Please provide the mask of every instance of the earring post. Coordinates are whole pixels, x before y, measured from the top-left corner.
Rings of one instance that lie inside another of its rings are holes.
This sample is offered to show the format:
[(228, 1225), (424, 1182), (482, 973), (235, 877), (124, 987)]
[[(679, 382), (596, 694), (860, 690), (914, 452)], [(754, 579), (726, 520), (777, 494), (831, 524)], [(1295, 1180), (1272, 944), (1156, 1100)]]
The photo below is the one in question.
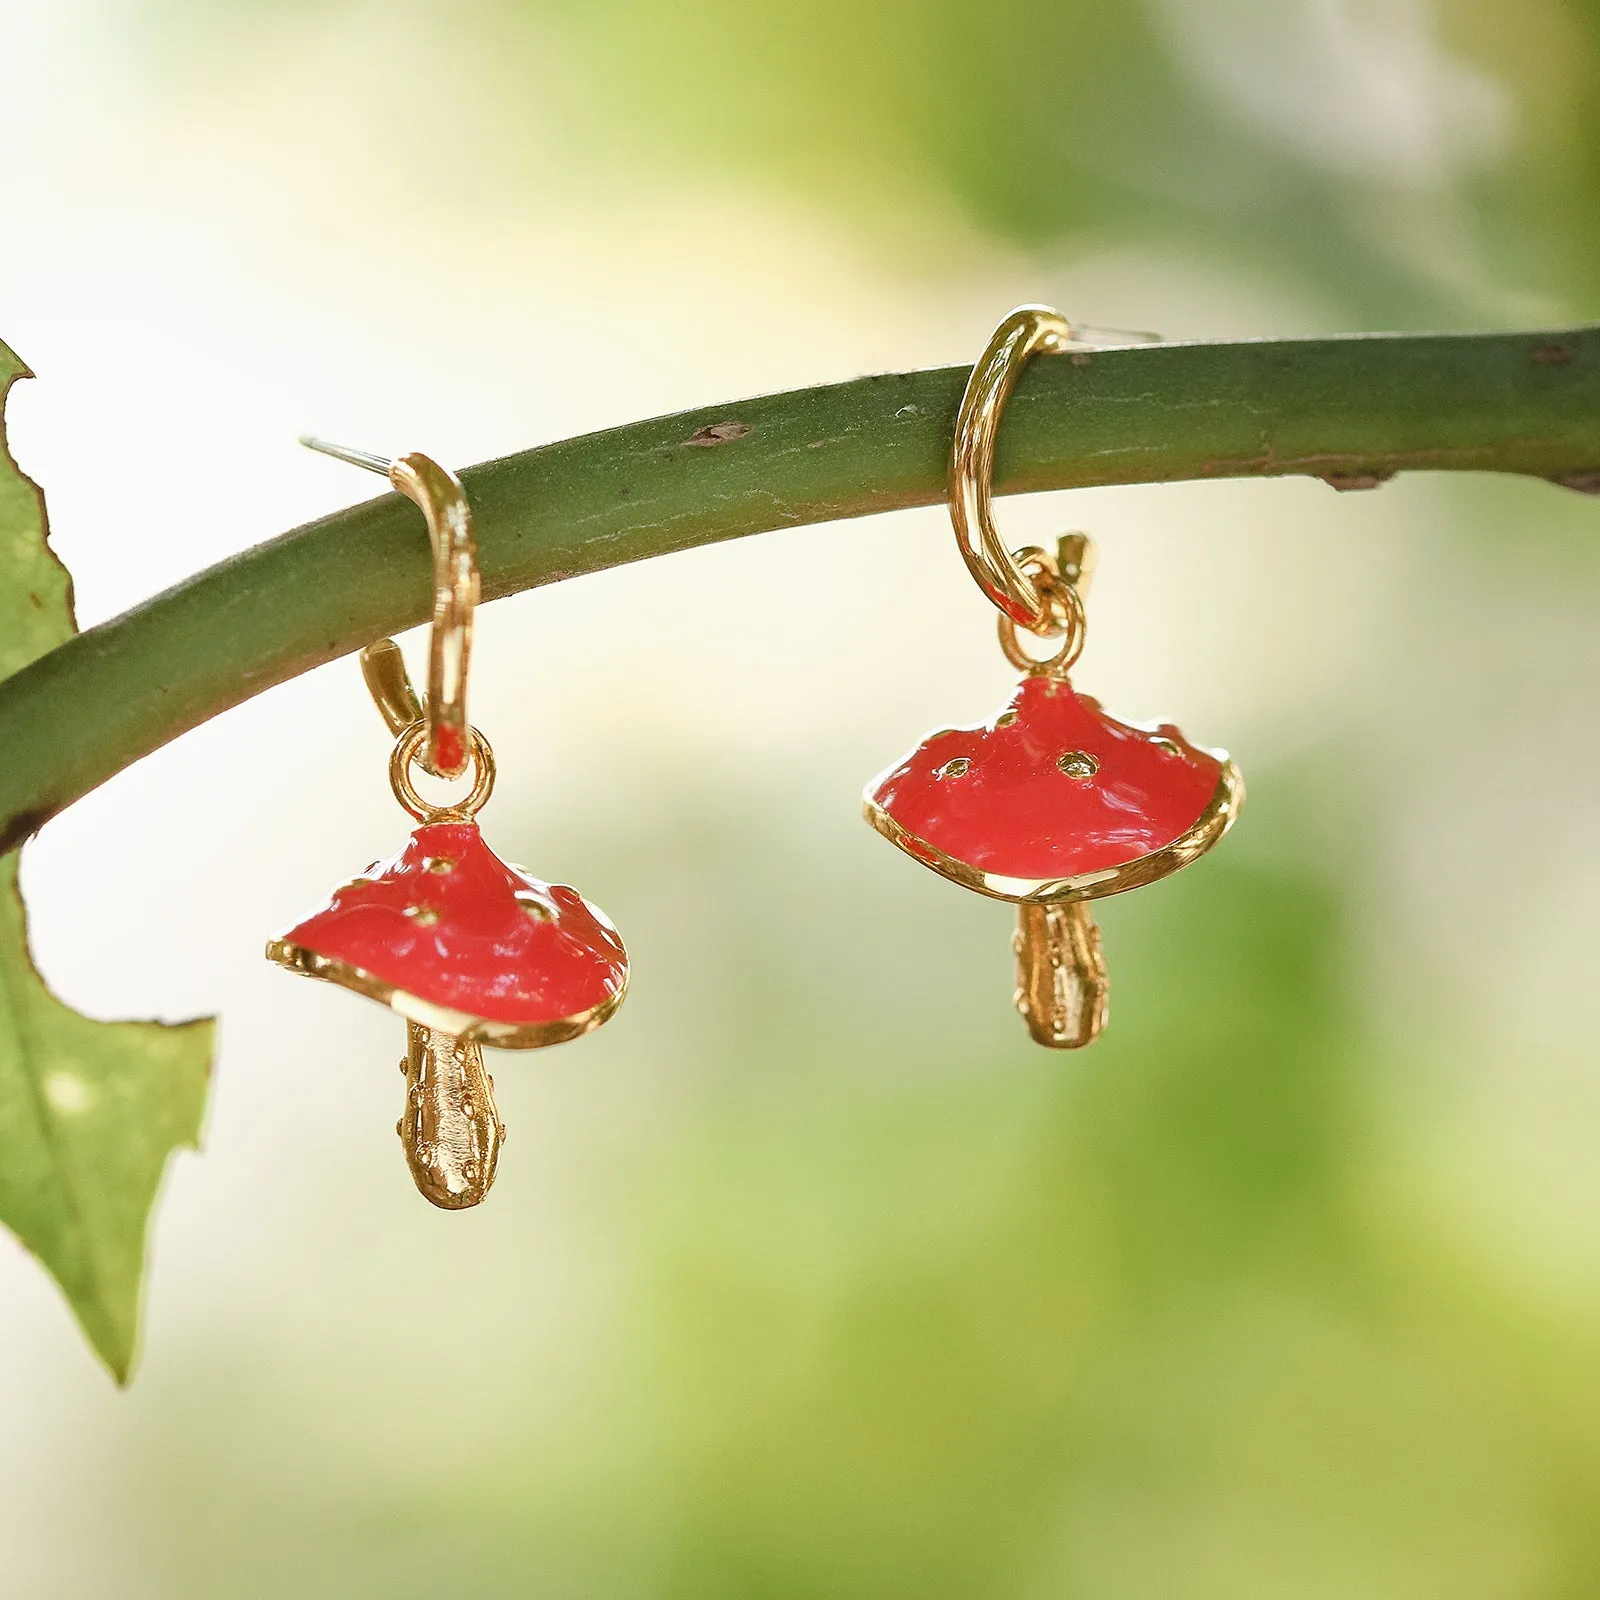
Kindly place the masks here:
[(1141, 345), (1159, 344), (1165, 342), (1161, 334), (1148, 331), (1096, 327), (1072, 322), (1068, 343), (1073, 345), (1103, 348), (1114, 348)]
[(394, 463), (389, 459), (373, 453), (337, 444), (314, 435), (301, 435), (297, 441), (307, 448), (387, 477), (391, 472)]

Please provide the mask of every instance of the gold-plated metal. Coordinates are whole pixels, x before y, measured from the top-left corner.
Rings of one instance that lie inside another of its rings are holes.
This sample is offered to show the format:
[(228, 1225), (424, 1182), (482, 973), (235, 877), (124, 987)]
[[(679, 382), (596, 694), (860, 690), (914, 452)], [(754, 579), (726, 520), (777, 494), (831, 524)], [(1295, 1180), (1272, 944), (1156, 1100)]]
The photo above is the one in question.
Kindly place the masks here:
[(580, 1037), (607, 1021), (624, 999), (628, 982), (625, 977), (616, 994), (586, 1012), (549, 1022), (516, 1024), (500, 1022), (429, 1002), (354, 965), (321, 955), (285, 939), (273, 939), (266, 948), (267, 958), (291, 972), (332, 982), (386, 1006), (418, 1025), (500, 1049), (539, 1049)]
[[(389, 762), (390, 781), (398, 802), (421, 824), (470, 822), (492, 795), (496, 772), (493, 752), (466, 717), (466, 695), (475, 609), (481, 594), (469, 505), (458, 478), (425, 455), (412, 453), (393, 460), (304, 436), (307, 447), (385, 475), (424, 512), (434, 553), (434, 598), (426, 701), (419, 701), (396, 641), (385, 638), (366, 647), (359, 657), (367, 690), (396, 740)], [(434, 1205), (453, 1210), (477, 1205), (489, 1194), (505, 1135), (482, 1054), (483, 1044), (528, 1050), (574, 1039), (607, 1020), (624, 998), (628, 981), (625, 963), (617, 991), (585, 1012), (541, 1023), (504, 1023), (425, 1000), (366, 970), (308, 949), (287, 939), (271, 940), (267, 957), (292, 972), (338, 984), (395, 1010), (407, 1019), (406, 1104), (396, 1126), (416, 1188)], [(470, 792), (457, 803), (434, 807), (423, 800), (412, 781), (412, 764), (448, 780), (473, 772)], [(442, 917), (422, 888), (404, 913), (419, 928), (436, 928)], [(526, 915), (548, 921), (555, 912), (533, 891), (515, 896)], [(450, 855), (427, 856), (423, 870), (442, 879), (459, 865)]]
[(424, 765), (438, 777), (460, 777), (468, 761), (466, 695), (474, 616), (481, 590), (469, 505), (462, 484), (453, 473), (419, 452), (400, 456), (389, 468), (390, 483), (422, 508), (434, 550), (434, 608), (430, 635), (428, 683), (425, 711), (427, 735)]
[(407, 1084), (405, 1109), (397, 1128), (416, 1187), (432, 1204), (445, 1209), (463, 1209), (483, 1201), (492, 1185), (505, 1132), (493, 1096), (493, 1080), (486, 1071), (479, 1043), (442, 1029), (408, 1020), (408, 1051), (402, 1066)]
[[(1109, 974), (1100, 931), (1086, 901), (1020, 904), (1014, 945), (1018, 974), (1016, 1006), (1035, 1042), (1052, 1049), (1082, 1049), (1093, 1043), (1109, 1021)], [(1023, 670), (1065, 675), (1076, 662), (1087, 637), (1086, 597), (1095, 570), (1096, 546), (1087, 534), (1075, 531), (1060, 538), (1054, 557), (1045, 556), (1051, 590), (1070, 598), (1068, 634), (1052, 660)], [(1098, 770), (1098, 762), (1089, 753), (1075, 750), (1058, 755), (1056, 765), (1067, 776), (1087, 780)], [(1014, 623), (1006, 616), (1000, 617), (1001, 650), (1016, 664), (1013, 649), (1021, 650)]]
[(1056, 556), (1035, 545), (1015, 552), (1015, 565), (1035, 586), (1052, 625), (1043, 635), (1040, 630), (1030, 630), (1035, 636), (1060, 636), (1060, 646), (1046, 658), (1032, 656), (1022, 645), (1017, 621), (1003, 612), (997, 620), (998, 641), (1008, 661), (1023, 672), (1065, 677), (1079, 658), (1086, 642), (1087, 622), (1080, 580), (1066, 577), (1068, 559), (1075, 574), (1093, 574), (1093, 543), (1083, 534), (1066, 535)]
[[(1019, 307), (1001, 322), (969, 377), (956, 419), (946, 490), (958, 548), (976, 582), (999, 612), (998, 638), (1007, 660), (1026, 674), (1060, 680), (1046, 687), (1068, 692), (1067, 676), (1084, 648), (1087, 626), (1084, 603), (1093, 572), (1096, 548), (1085, 533), (1063, 536), (1054, 555), (1036, 547), (1011, 553), (993, 521), (992, 482), (996, 440), (1001, 416), (1027, 361), (1036, 353), (1062, 354), (1076, 340), (1073, 325), (1048, 306)], [(1236, 819), (1244, 798), (1243, 779), (1234, 763), (1218, 753), (1223, 765), (1213, 795), (1196, 823), (1167, 847), (1120, 866), (1053, 880), (1019, 880), (977, 870), (912, 835), (868, 796), (866, 818), (885, 837), (928, 866), (972, 890), (1019, 904), (1019, 927), (1013, 942), (1018, 964), (1016, 1004), (1036, 1042), (1054, 1048), (1080, 1049), (1094, 1041), (1108, 1018), (1109, 979), (1099, 931), (1086, 902), (1153, 882), (1191, 861), (1213, 845)], [(1099, 768), (1094, 755), (1076, 749), (1059, 752), (1054, 763), (1067, 778), (1088, 781)], [(1024, 648), (1021, 632), (1061, 641), (1049, 656), (1037, 657)], [(937, 776), (955, 775), (953, 760)]]
[(1094, 540), (1086, 533), (1080, 531), (1064, 534), (1058, 542), (1056, 556), (1057, 572), (1061, 580), (1072, 588), (1081, 603), (1085, 601), (1096, 569), (1098, 554)]
[[(1085, 900), (1020, 903), (1014, 944), (1018, 973), (1015, 1003), (1034, 1041), (1048, 1048), (1080, 1049), (1092, 1044), (1109, 1021), (1109, 974), (1099, 929)], [(1039, 551), (1047, 597), (1069, 597), (1067, 636), (1051, 661), (1024, 669), (1065, 676), (1082, 650), (1087, 630), (1085, 603), (1095, 567), (1096, 547), (1089, 535), (1079, 532), (1061, 537), (1054, 557)], [(1057, 769), (1073, 779), (1088, 780), (1098, 769), (1098, 761), (1089, 753), (1073, 749), (1057, 756)], [(1001, 647), (1015, 665), (1020, 644), (1012, 618), (1001, 616)]]
[(274, 939), (267, 945), (267, 957), (291, 972), (332, 982), (387, 1006), (407, 1019), (408, 1056), (400, 1063), (407, 1083), (405, 1109), (396, 1126), (416, 1188), (432, 1203), (444, 1209), (461, 1209), (481, 1203), (492, 1185), (506, 1132), (494, 1100), (494, 1085), (481, 1057), (483, 1044), (509, 1049), (541, 1048), (579, 1037), (606, 1021), (626, 997), (626, 973), (616, 993), (586, 1012), (544, 1023), (514, 1024), (497, 1021), (429, 1002), (351, 964), (318, 954), (286, 939)]
[(948, 501), (956, 540), (970, 572), (990, 601), (1013, 623), (1047, 637), (1061, 632), (1039, 587), (1013, 556), (997, 531), (992, 516), (992, 479), (996, 437), (1003, 410), (1028, 359), (1037, 353), (1063, 354), (1073, 341), (1073, 326), (1059, 313), (1044, 305), (1027, 305), (1014, 310), (999, 325), (969, 378), (958, 410), (947, 482)]
[(469, 794), (461, 801), (449, 806), (431, 806), (421, 798), (411, 778), (410, 769), (413, 762), (421, 763), (428, 728), (425, 721), (416, 721), (402, 731), (392, 751), (389, 764), (390, 782), (397, 800), (419, 822), (424, 824), (470, 821), (489, 799), (495, 783), (496, 767), (492, 751), (487, 741), (476, 728), (467, 728), (468, 763), (474, 771), (474, 782)]
[(359, 659), (365, 683), (391, 734), (396, 735), (423, 719), (423, 710), (411, 682), (400, 647), (393, 639), (385, 638), (367, 646), (361, 651)]
[[(423, 715), (428, 729), (422, 763), (433, 776), (459, 778), (468, 766), (466, 694), (475, 608), (482, 593), (470, 509), (463, 486), (453, 472), (417, 451), (392, 459), (304, 435), (299, 441), (310, 449), (387, 476), (393, 487), (416, 503), (424, 514), (434, 554), (434, 604), (430, 636), (428, 686)], [(368, 684), (388, 721), (392, 712), (369, 677)], [(388, 686), (393, 687), (393, 669), (390, 665)]]
[(1099, 930), (1086, 903), (1024, 904), (1019, 909), (1019, 927), (1013, 941), (1018, 973), (1015, 1003), (1035, 1041), (1050, 1048), (1077, 1049), (1091, 1044), (1108, 1021), (1109, 978)]
[[(1065, 905), (1101, 898), (1153, 883), (1197, 858), (1219, 840), (1236, 819), (1245, 797), (1243, 778), (1235, 762), (1217, 753), (1224, 763), (1212, 798), (1190, 829), (1164, 848), (1120, 866), (1057, 879), (1022, 879), (984, 872), (956, 859), (910, 833), (869, 796), (863, 801), (866, 820), (886, 839), (952, 881), (981, 894), (1027, 906)], [(1055, 606), (1068, 621), (1061, 647), (1043, 661), (1029, 655), (1021, 646), (1017, 625), (1006, 615), (999, 619), (1000, 642), (1010, 662), (1027, 673), (1064, 678), (1086, 642), (1086, 594), (1096, 566), (1096, 547), (1087, 533), (1073, 532), (1062, 537), (1054, 554), (1033, 546), (1018, 552), (1018, 560), (1037, 583), (1047, 605)], [(1056, 763), (1065, 776), (1088, 779), (1098, 767), (1094, 757), (1082, 751), (1063, 751)], [(939, 776), (961, 777), (971, 764), (958, 756), (941, 769)], [(1015, 720), (1014, 713), (1003, 713), (996, 726)]]
[[(986, 872), (950, 856), (903, 827), (869, 795), (864, 800), (865, 817), (878, 832), (925, 865), (969, 889), (1018, 904), (1018, 928), (1012, 943), (1017, 962), (1016, 1005), (1035, 1041), (1050, 1048), (1079, 1049), (1093, 1043), (1108, 1019), (1109, 979), (1100, 933), (1086, 902), (1152, 883), (1196, 858), (1215, 843), (1236, 819), (1245, 795), (1239, 768), (1218, 751), (1222, 767), (1212, 797), (1194, 825), (1167, 846), (1126, 864), (1065, 878), (1019, 879)], [(1053, 555), (1035, 546), (1015, 553), (1014, 574), (1032, 583), (1042, 613), (1062, 642), (1048, 658), (1036, 658), (1023, 647), (1021, 633), (1029, 624), (1003, 608), (998, 622), (1000, 643), (1009, 661), (1025, 673), (1057, 680), (1046, 691), (1071, 693), (1066, 677), (1086, 641), (1085, 596), (1094, 571), (1095, 547), (1086, 534), (1064, 535)], [(1096, 756), (1081, 749), (1065, 749), (1054, 755), (1055, 768), (1070, 780), (1089, 781), (1100, 768)], [(935, 773), (936, 779), (958, 781), (972, 768), (970, 758), (956, 756)], [(1002, 713), (996, 727), (1016, 721), (1015, 712)], [(1180, 749), (1163, 728), (1154, 738)]]

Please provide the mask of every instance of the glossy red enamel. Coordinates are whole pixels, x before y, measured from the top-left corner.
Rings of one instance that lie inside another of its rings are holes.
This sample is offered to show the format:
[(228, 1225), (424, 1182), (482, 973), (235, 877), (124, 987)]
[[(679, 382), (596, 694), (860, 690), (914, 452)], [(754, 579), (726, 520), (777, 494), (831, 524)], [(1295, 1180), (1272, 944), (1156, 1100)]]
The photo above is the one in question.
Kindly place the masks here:
[[(1028, 881), (1059, 878), (1126, 865), (1172, 843), (1194, 826), (1213, 797), (1223, 772), (1219, 759), (1189, 745), (1172, 726), (1149, 730), (1131, 727), (1105, 714), (1094, 699), (1076, 694), (1064, 679), (1030, 674), (1000, 717), (986, 726), (937, 732), (874, 784), (870, 792), (875, 803), (916, 841), (981, 872)], [(1058, 763), (1076, 752), (1090, 756), (1099, 766), (1089, 777), (1071, 777)]]
[(292, 944), (360, 969), (419, 998), (487, 1020), (522, 1025), (580, 1016), (616, 995), (626, 979), (627, 957), (614, 927), (573, 889), (533, 879), (499, 859), (483, 841), (475, 823), (445, 823), (419, 827), (402, 853), (336, 890), (325, 906), (283, 937)]
[(466, 761), (466, 747), (462, 731), (457, 727), (441, 722), (433, 730), (432, 754), (440, 769), (449, 773), (459, 773)]

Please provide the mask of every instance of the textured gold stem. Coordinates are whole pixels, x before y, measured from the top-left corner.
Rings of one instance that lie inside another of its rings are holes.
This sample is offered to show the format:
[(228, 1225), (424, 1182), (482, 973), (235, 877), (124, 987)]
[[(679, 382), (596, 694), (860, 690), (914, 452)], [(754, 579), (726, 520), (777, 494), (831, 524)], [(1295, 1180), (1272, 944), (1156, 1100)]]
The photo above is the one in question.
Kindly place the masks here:
[(506, 1134), (493, 1098), (493, 1084), (485, 1069), (479, 1044), (450, 1033), (408, 1020), (408, 1053), (401, 1065), (407, 1080), (406, 1108), (397, 1128), (416, 1187), (433, 1204), (444, 1209), (463, 1209), (484, 1200), (493, 1182), (500, 1148)]
[(1034, 1040), (1047, 1047), (1073, 1049), (1090, 1045), (1107, 1023), (1109, 982), (1099, 931), (1086, 902), (1043, 905), (1026, 902), (1019, 904), (1019, 928), (1013, 942), (1018, 964), (1018, 984), (1015, 1000)]

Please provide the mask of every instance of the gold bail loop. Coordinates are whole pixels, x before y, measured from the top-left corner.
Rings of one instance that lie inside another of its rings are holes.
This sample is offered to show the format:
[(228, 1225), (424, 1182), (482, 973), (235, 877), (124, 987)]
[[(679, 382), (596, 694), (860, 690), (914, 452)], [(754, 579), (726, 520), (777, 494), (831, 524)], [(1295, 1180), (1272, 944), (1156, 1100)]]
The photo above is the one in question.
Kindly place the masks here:
[[(420, 710), (427, 732), (420, 754), (421, 765), (434, 776), (456, 779), (466, 771), (471, 760), (466, 701), (474, 613), (481, 590), (469, 503), (457, 476), (424, 454), (412, 452), (393, 460), (305, 435), (300, 440), (306, 447), (387, 476), (392, 486), (420, 507), (425, 517), (434, 556), (434, 604), (430, 637), (427, 699)], [(369, 646), (361, 655), (368, 688), (393, 733), (407, 726), (400, 718), (418, 702), (392, 639)]]
[(957, 414), (947, 486), (950, 515), (958, 546), (972, 576), (1004, 618), (1041, 636), (1057, 636), (1070, 627), (1067, 619), (1051, 604), (1046, 591), (1008, 549), (995, 527), (992, 511), (992, 481), (996, 438), (1003, 410), (1027, 361), (1037, 352), (1060, 354), (1078, 339), (1078, 332), (1061, 313), (1043, 305), (1024, 305), (1003, 319), (969, 377)]
[(1086, 533), (1074, 532), (1062, 536), (1054, 553), (1033, 545), (1017, 552), (1014, 558), (1024, 572), (1039, 586), (1042, 599), (1054, 617), (1059, 611), (1061, 646), (1048, 657), (1034, 657), (1024, 648), (1019, 637), (1019, 625), (1006, 613), (997, 618), (999, 640), (1004, 654), (1013, 666), (1024, 672), (1065, 678), (1083, 651), (1087, 628), (1085, 602), (1097, 555), (1092, 539)]
[(1001, 649), (1010, 663), (1021, 671), (1065, 677), (1081, 655), (1086, 639), (1086, 614), (1082, 596), (1074, 585), (1061, 578), (1057, 558), (1040, 547), (1028, 547), (1016, 553), (1020, 567), (1040, 589), (1042, 601), (1055, 625), (1051, 633), (1031, 629), (1035, 637), (1059, 637), (1061, 645), (1047, 657), (1035, 657), (1024, 648), (1020, 638), (1022, 628), (1011, 616), (1003, 613), (996, 619)]

